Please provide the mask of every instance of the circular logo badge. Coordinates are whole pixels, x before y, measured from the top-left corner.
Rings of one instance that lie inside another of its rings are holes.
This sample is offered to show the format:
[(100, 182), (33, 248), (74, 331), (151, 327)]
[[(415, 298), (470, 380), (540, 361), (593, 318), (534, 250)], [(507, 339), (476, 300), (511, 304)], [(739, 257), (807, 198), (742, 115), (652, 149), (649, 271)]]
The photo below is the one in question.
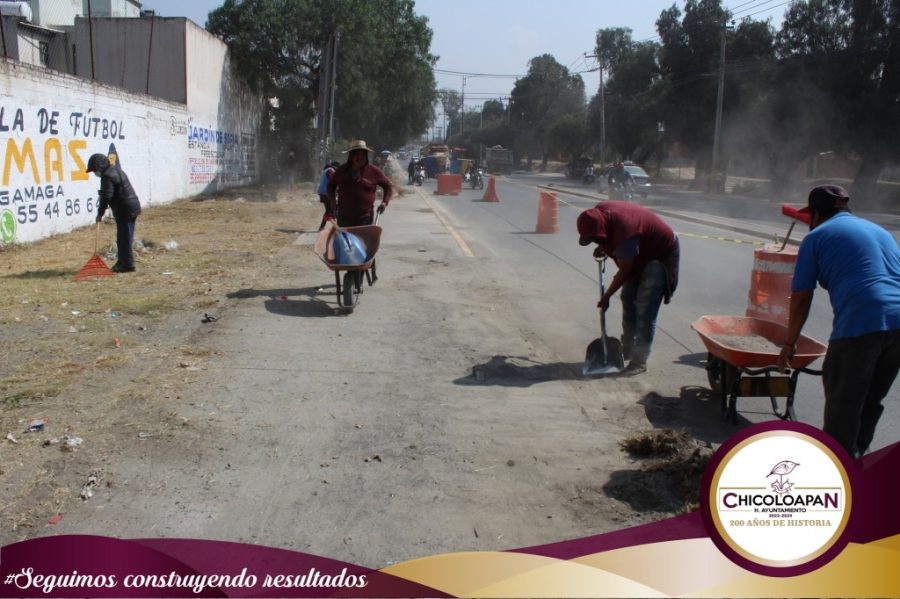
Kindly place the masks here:
[(0, 215), (0, 241), (6, 244), (12, 243), (15, 239), (16, 229), (16, 221), (13, 212), (4, 209)]
[(703, 514), (710, 536), (723, 553), (740, 566), (757, 573), (772, 576), (793, 576), (817, 569), (835, 557), (846, 544), (852, 504), (852, 479), (855, 475), (855, 467), (843, 449), (828, 435), (816, 428), (796, 422), (771, 422), (752, 426), (733, 437), (716, 452), (705, 473), (702, 492)]

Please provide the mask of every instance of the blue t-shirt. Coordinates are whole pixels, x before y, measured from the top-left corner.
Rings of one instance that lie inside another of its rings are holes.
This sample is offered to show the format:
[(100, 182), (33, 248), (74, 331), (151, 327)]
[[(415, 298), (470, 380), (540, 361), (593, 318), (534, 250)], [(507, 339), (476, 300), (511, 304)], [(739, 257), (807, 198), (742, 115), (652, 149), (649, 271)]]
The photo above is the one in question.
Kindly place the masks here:
[(327, 195), (328, 192), (327, 189), (330, 178), (331, 173), (333, 173), (335, 169), (332, 167), (328, 167), (322, 172), (317, 192), (318, 195)]
[(805, 237), (799, 249), (791, 287), (792, 291), (813, 291), (817, 283), (828, 291), (834, 315), (831, 339), (851, 338), (870, 333), (900, 329), (900, 250), (893, 236), (880, 226), (846, 212), (840, 212), (819, 225)]

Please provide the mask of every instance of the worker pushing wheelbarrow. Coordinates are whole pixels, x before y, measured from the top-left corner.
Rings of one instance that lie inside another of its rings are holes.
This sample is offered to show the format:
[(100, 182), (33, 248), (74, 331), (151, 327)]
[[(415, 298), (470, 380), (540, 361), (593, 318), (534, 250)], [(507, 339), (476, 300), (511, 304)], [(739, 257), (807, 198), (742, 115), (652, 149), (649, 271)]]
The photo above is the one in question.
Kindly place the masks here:
[[(378, 216), (384, 212), (393, 195), (393, 185), (385, 174), (369, 161), (369, 153), (375, 151), (363, 140), (353, 140), (346, 152), (348, 160), (336, 169), (327, 186), (326, 222), (319, 234), (314, 251), (335, 274), (338, 303), (351, 311), (355, 306), (362, 291), (362, 281), (364, 276), (370, 286), (376, 281), (375, 256), (380, 243), (381, 227), (376, 225)], [(375, 208), (377, 187), (382, 188), (383, 194), (380, 204)]]

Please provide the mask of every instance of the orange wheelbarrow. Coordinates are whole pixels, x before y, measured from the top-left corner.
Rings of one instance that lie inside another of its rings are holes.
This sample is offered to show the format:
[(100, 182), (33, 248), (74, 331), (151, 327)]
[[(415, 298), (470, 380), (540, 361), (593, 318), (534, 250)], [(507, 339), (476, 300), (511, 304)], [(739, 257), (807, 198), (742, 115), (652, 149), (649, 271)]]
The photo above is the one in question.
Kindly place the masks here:
[[(319, 233), (314, 246), (314, 252), (335, 274), (335, 282), (338, 304), (351, 313), (355, 307), (363, 290), (364, 277), (370, 287), (377, 279), (375, 260), (375, 255), (379, 247), (382, 228), (376, 225), (371, 225), (337, 228), (332, 221), (328, 221)], [(333, 244), (334, 238), (338, 231), (346, 231), (355, 235), (360, 239), (366, 250), (366, 258), (364, 262), (359, 264), (341, 264), (336, 259)]]
[[(798, 377), (801, 372), (814, 375), (821, 375), (822, 371), (808, 368), (811, 363), (824, 355), (828, 347), (814, 339), (801, 335), (797, 342), (796, 353), (786, 374), (778, 373), (777, 362), (787, 329), (784, 325), (759, 318), (734, 316), (702, 316), (691, 325), (699, 335), (709, 353), (706, 367), (711, 390), (720, 396), (722, 409), (731, 422), (737, 423), (737, 398), (742, 397), (769, 397), (773, 413), (783, 420), (795, 420), (795, 414), (793, 405)], [(779, 407), (779, 400), (782, 396), (785, 400), (783, 408)]]

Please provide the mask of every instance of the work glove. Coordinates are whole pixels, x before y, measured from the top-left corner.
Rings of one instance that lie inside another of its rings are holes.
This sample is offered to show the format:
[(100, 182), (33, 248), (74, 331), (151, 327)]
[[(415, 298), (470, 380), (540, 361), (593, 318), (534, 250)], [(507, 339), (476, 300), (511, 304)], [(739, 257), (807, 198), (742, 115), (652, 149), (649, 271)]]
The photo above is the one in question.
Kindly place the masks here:
[(378, 214), (383, 214), (387, 206), (387, 204), (383, 202), (381, 202), (377, 210)]
[(101, 222), (103, 217), (102, 215), (98, 215), (96, 218), (95, 222), (98, 223), (100, 223)]

